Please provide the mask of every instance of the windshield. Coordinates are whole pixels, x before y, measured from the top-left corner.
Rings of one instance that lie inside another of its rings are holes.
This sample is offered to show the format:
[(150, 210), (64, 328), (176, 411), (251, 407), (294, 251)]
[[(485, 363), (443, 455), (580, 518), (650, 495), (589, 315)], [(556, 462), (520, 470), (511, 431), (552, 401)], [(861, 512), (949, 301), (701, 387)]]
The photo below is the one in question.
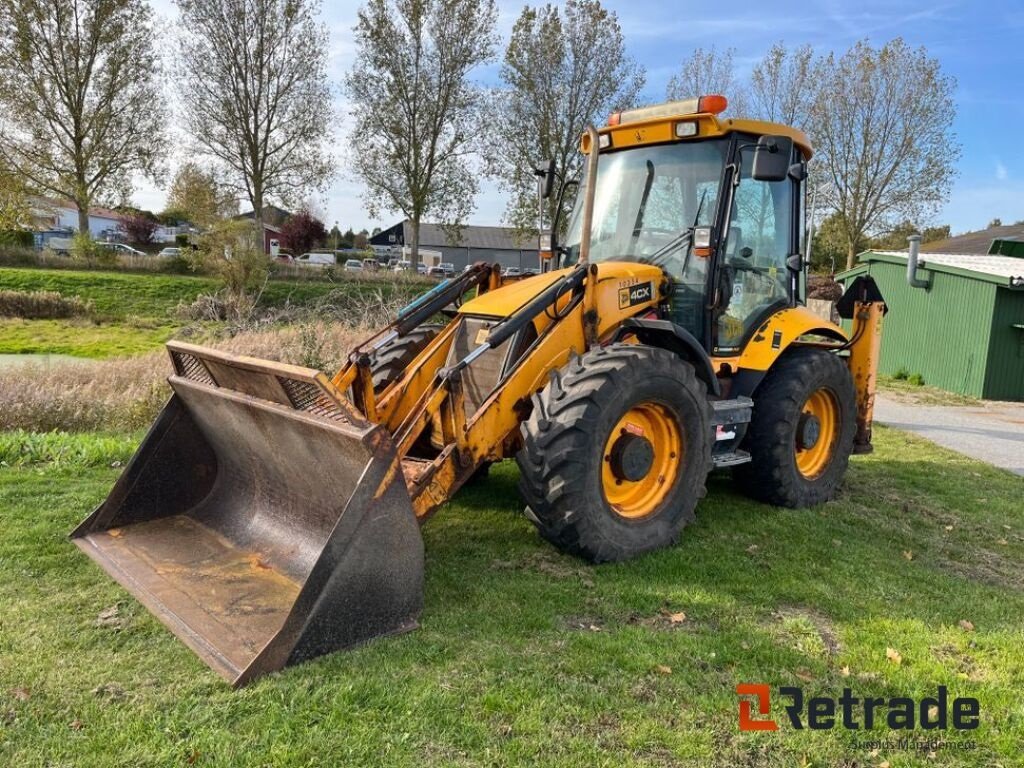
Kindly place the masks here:
[[(728, 149), (728, 139), (722, 139), (634, 148), (602, 154), (598, 166), (590, 256), (591, 261), (635, 261), (656, 263), (677, 278), (683, 278), (685, 269), (687, 282), (698, 283), (700, 276), (688, 274), (697, 269), (703, 275), (706, 265), (701, 258), (692, 265), (688, 263), (689, 240), (686, 236), (692, 226), (709, 226), (714, 222), (722, 173)], [(569, 264), (579, 258), (584, 194), (579, 194), (569, 223), (566, 243)]]

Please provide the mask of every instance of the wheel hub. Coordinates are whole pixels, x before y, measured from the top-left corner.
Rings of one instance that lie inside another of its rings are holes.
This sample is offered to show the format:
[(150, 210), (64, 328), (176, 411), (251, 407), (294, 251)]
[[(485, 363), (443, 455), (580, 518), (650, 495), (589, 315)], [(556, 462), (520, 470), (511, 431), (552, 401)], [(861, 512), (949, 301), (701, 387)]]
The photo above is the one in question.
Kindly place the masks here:
[(652, 443), (645, 437), (627, 433), (622, 434), (614, 443), (610, 453), (610, 461), (611, 469), (616, 478), (632, 482), (636, 482), (647, 476), (651, 469), (655, 454)]
[(821, 424), (819, 419), (812, 413), (805, 412), (801, 414), (798, 424), (796, 437), (797, 445), (800, 450), (808, 450), (813, 448), (819, 441), (821, 434)]

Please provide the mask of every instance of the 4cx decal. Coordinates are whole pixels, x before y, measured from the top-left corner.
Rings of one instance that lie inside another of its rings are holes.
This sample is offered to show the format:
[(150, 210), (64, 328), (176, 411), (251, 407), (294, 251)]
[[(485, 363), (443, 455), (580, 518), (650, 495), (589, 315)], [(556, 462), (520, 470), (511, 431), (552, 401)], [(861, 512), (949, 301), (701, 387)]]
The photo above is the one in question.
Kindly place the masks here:
[(618, 299), (619, 309), (624, 309), (650, 301), (653, 296), (653, 291), (654, 285), (652, 281), (624, 287), (620, 287), (618, 291)]
[[(791, 726), (795, 729), (828, 730), (839, 727), (849, 730), (871, 730), (878, 724), (885, 724), (890, 730), (940, 729), (973, 730), (979, 726), (980, 705), (978, 699), (970, 697), (956, 697), (950, 703), (946, 686), (939, 685), (935, 697), (925, 697), (918, 701), (909, 697), (876, 698), (870, 697), (854, 697), (851, 688), (845, 688), (838, 699), (826, 696), (813, 697), (805, 700), (802, 688), (783, 685), (777, 689), (778, 695), (784, 699), (783, 709)], [(771, 711), (771, 693), (768, 685), (762, 684), (739, 683), (736, 689), (739, 699), (739, 727), (741, 731), (777, 731), (780, 725), (768, 716)], [(752, 704), (756, 701), (757, 715), (752, 712)]]

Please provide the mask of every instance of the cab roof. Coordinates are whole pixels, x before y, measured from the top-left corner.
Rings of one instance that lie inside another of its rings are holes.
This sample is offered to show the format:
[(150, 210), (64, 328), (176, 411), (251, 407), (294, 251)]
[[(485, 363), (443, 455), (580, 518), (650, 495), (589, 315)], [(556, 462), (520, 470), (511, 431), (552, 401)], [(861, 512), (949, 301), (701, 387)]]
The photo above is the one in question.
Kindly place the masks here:
[[(756, 135), (779, 135), (789, 137), (800, 150), (804, 160), (809, 160), (814, 152), (806, 133), (796, 128), (772, 122), (738, 118), (720, 118), (719, 113), (727, 107), (726, 98), (717, 94), (688, 100), (676, 101), (615, 113), (609, 119), (609, 124), (598, 129), (600, 152), (634, 146), (726, 136), (734, 132), (750, 133)], [(580, 149), (585, 153), (589, 152), (589, 138), (584, 134)]]

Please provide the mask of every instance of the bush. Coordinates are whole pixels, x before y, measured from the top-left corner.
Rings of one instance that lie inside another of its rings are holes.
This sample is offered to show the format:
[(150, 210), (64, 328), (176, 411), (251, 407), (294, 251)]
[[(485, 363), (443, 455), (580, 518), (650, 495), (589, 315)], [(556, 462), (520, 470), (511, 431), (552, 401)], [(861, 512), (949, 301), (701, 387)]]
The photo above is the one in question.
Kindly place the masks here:
[(27, 319), (55, 319), (93, 315), (93, 302), (86, 302), (76, 296), (65, 298), (57, 291), (24, 291), (0, 290), (0, 316)]
[(257, 301), (256, 289), (264, 285), (269, 276), (269, 261), (264, 252), (262, 240), (250, 221), (224, 221), (202, 236), (199, 247), (189, 258), (194, 264), (220, 279), (224, 290), (231, 297), (227, 305), (235, 314), (235, 318), (242, 318), (250, 314)]
[(909, 371), (905, 367), (901, 367), (893, 374), (892, 379), (904, 381), (909, 379), (910, 375)]
[(27, 248), (23, 246), (0, 243), (0, 266), (10, 266), (14, 267), (29, 266), (36, 266), (39, 262), (40, 255), (31, 247)]
[(164, 260), (161, 266), (161, 271), (171, 274), (189, 274), (196, 271), (194, 263), (185, 255), (180, 254), (168, 258)]
[(72, 259), (91, 265), (106, 267), (110, 267), (118, 264), (118, 254), (111, 248), (104, 248), (92, 238), (89, 233), (79, 232), (73, 236), (70, 251)]
[(915, 386), (924, 386), (925, 382), (923, 376), (919, 373), (914, 373), (907, 378), (908, 383)]
[(6, 230), (0, 232), (0, 245), (11, 246), (18, 248), (30, 249), (34, 248), (35, 240), (33, 232), (22, 230)]

